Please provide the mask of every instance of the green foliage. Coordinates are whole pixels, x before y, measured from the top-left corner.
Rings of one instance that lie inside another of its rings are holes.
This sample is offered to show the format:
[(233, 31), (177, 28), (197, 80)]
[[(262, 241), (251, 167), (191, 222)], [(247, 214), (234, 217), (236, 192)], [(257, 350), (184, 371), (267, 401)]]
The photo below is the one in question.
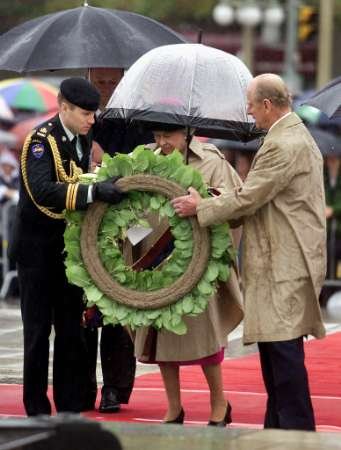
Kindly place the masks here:
[[(105, 268), (115, 281), (128, 288), (140, 291), (155, 291), (172, 285), (186, 270), (191, 260), (193, 251), (193, 239), (190, 221), (177, 216), (168, 199), (159, 194), (136, 191), (128, 192), (125, 199), (119, 204), (108, 208), (102, 220), (98, 235), (98, 247), (101, 260)], [(229, 274), (229, 267), (233, 258), (232, 246), (227, 225), (219, 225), (211, 227), (211, 254), (206, 271), (196, 287), (187, 295), (172, 305), (154, 310), (138, 310), (121, 304), (109, 298), (97, 288), (91, 280), (82, 260), (80, 249), (81, 224), (85, 213), (68, 212), (66, 216), (68, 224), (65, 231), (66, 271), (69, 281), (84, 289), (89, 306), (96, 304), (102, 313), (105, 323), (128, 325), (133, 329), (143, 326), (152, 326), (158, 329), (164, 328), (177, 334), (186, 334), (186, 326), (182, 316), (194, 316), (204, 311), (210, 298), (216, 292), (218, 281), (227, 281)], [(119, 154), (111, 159), (107, 154), (103, 158), (103, 164), (97, 175), (97, 180), (105, 179), (114, 175), (123, 176), (140, 173), (158, 174), (160, 168), (163, 176), (176, 182), (187, 188), (195, 182), (195, 187), (207, 195), (207, 188), (204, 183), (201, 174), (191, 167), (184, 164), (182, 155), (176, 150), (168, 156), (158, 155), (139, 145), (130, 156)], [(150, 211), (157, 212), (168, 219), (174, 242), (174, 250), (159, 267), (138, 272), (125, 265), (120, 249), (120, 242), (126, 238), (127, 229), (140, 224), (146, 225), (143, 216)], [(89, 178), (85, 176), (86, 183)]]

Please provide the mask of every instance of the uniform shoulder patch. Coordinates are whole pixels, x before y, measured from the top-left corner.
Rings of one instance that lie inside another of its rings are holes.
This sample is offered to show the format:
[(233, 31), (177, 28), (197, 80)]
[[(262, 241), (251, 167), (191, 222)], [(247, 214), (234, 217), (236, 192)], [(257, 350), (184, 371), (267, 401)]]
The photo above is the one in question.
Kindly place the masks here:
[(35, 144), (31, 146), (31, 151), (33, 155), (36, 159), (40, 159), (43, 155), (45, 151), (45, 148), (43, 144), (41, 143), (37, 144)]

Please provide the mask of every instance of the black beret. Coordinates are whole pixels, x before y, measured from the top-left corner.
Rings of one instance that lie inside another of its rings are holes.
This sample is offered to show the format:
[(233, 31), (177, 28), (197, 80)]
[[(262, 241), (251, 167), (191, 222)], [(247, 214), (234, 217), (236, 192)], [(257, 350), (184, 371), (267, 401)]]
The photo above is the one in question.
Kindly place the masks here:
[(60, 86), (60, 92), (63, 97), (69, 102), (85, 110), (91, 111), (95, 111), (98, 109), (100, 102), (100, 95), (97, 89), (88, 81), (84, 78), (78, 77), (71, 77), (63, 80)]

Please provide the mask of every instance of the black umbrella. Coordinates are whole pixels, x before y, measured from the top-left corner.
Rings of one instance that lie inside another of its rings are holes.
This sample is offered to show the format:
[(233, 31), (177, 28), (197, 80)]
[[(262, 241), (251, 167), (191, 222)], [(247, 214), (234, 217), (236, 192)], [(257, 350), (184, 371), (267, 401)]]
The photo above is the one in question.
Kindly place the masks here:
[(261, 144), (261, 140), (258, 138), (252, 140), (248, 142), (243, 142), (239, 140), (219, 139), (210, 139), (209, 142), (213, 144), (217, 147), (222, 150), (229, 150), (245, 152), (255, 152), (260, 148)]
[(308, 99), (303, 103), (317, 108), (326, 114), (329, 118), (341, 116), (341, 76), (332, 81), (314, 95)]
[(340, 134), (341, 130), (341, 115), (336, 117), (330, 118), (325, 114), (321, 112), (321, 113), (317, 122), (315, 125), (318, 127), (331, 132), (333, 133)]
[(131, 12), (86, 6), (61, 11), (28, 21), (14, 28), (0, 36), (0, 69), (18, 72), (30, 72), (40, 70), (66, 69), (98, 67), (127, 68), (142, 55), (151, 49), (158, 46), (185, 42), (185, 39), (166, 26), (150, 18)]
[(323, 156), (341, 156), (341, 138), (330, 132), (321, 129), (317, 127), (308, 127), (309, 130), (320, 150)]

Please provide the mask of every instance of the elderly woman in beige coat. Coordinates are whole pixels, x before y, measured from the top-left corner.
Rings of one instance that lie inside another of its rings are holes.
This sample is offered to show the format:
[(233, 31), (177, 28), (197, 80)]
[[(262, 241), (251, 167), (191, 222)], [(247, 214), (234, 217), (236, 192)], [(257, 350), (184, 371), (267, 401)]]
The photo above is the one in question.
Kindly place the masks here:
[(267, 130), (263, 145), (257, 153), (250, 171), (241, 189), (232, 190), (214, 199), (202, 199), (194, 189), (190, 188), (191, 194), (172, 200), (176, 211), (182, 217), (197, 214), (199, 223), (204, 226), (231, 220), (243, 221), (243, 238), (242, 273), (244, 292), (244, 343), (258, 342), (263, 376), (268, 395), (267, 409), (264, 423), (265, 427), (315, 430), (315, 424), (304, 360), (303, 337), (310, 334), (318, 338), (323, 337), (325, 333), (319, 306), (319, 295), (324, 280), (326, 256), (325, 201), (323, 181), (323, 160), (314, 140), (297, 115), (291, 111), (291, 99), (287, 88), (281, 78), (272, 74), (264, 74), (253, 79), (248, 88), (248, 112), (254, 116), (258, 127)]
[[(242, 321), (241, 296), (237, 274), (235, 269), (231, 267), (231, 277), (227, 283), (220, 283), (218, 291), (210, 300), (206, 311), (195, 317), (184, 317), (188, 332), (182, 336), (177, 335), (166, 330), (157, 331), (150, 329), (137, 329), (135, 340), (135, 352), (138, 359), (143, 362), (155, 362), (159, 364), (168, 400), (168, 408), (164, 418), (166, 423), (183, 423), (184, 417), (180, 393), (179, 365), (200, 364), (209, 386), (211, 412), (208, 424), (214, 426), (224, 426), (231, 421), (231, 407), (224, 397), (222, 381), (221, 362), (224, 357), (224, 348), (227, 344), (227, 335)], [(188, 158), (189, 164), (199, 170), (208, 186), (219, 188), (233, 188), (241, 186), (241, 182), (237, 174), (214, 145), (204, 144), (193, 138), (190, 144)], [(184, 153), (187, 148), (186, 129), (160, 124), (154, 132), (156, 145), (165, 155), (171, 152), (176, 148)], [(153, 334), (153, 344), (150, 346), (150, 338)], [(239, 240), (236, 232), (235, 239)]]

